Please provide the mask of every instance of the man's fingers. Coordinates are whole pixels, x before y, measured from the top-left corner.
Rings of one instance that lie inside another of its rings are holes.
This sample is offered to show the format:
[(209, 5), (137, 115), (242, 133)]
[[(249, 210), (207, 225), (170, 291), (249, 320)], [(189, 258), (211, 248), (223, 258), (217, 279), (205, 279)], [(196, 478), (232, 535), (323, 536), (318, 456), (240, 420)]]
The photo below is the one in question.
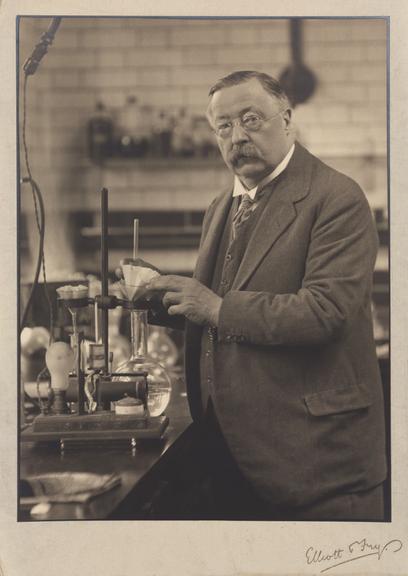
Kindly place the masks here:
[(170, 315), (183, 315), (184, 313), (184, 308), (182, 304), (178, 304), (176, 305), (172, 305), (167, 309), (167, 313)]
[(158, 277), (152, 279), (147, 286), (147, 289), (153, 291), (161, 290), (174, 291), (181, 291), (187, 283), (191, 279), (175, 275), (166, 275)]
[(167, 309), (170, 305), (175, 304), (179, 304), (181, 301), (181, 293), (179, 292), (166, 292), (163, 297), (162, 300), (163, 304)]

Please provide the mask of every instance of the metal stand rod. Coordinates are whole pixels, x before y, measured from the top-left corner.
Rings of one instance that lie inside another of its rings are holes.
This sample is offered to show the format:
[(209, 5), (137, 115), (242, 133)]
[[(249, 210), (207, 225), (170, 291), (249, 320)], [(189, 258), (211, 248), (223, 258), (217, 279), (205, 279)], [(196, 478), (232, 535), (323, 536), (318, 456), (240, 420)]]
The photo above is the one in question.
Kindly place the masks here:
[(98, 304), (95, 300), (94, 307), (94, 314), (95, 334), (95, 343), (97, 343), (98, 344), (100, 340), (99, 323), (99, 317)]
[(83, 339), (83, 333), (78, 331), (77, 342), (77, 414), (80, 415), (85, 414), (85, 395), (84, 384), (85, 386), (84, 378), (84, 374), (81, 365), (82, 356), (81, 351), (81, 347)]
[(138, 219), (134, 219), (134, 224), (133, 245), (133, 260), (137, 260), (135, 259), (138, 258), (139, 246), (139, 221)]
[[(101, 273), (102, 293), (102, 297), (108, 297), (108, 274), (109, 270), (108, 263), (108, 194), (108, 190), (104, 187), (101, 191)], [(104, 372), (108, 374), (109, 351), (108, 334), (108, 328), (109, 324), (108, 319), (108, 308), (102, 308), (102, 337), (104, 348)]]

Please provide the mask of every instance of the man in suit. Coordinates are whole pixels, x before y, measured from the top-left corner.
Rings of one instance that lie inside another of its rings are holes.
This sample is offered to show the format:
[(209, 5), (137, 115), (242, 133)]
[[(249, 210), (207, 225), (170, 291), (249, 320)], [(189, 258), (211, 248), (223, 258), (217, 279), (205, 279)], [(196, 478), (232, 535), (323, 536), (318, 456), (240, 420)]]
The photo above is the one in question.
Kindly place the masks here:
[(211, 88), (207, 117), (216, 136), (223, 159), (234, 175), (234, 187), (216, 198), (205, 215), (195, 277), (161, 276), (150, 283), (151, 290), (164, 292), (163, 303), (169, 315), (186, 318), (186, 372), (188, 397), (192, 416), (200, 433), (200, 450), (211, 480), (206, 489), (215, 511), (210, 517), (230, 519), (381, 520), (383, 516), (382, 484), (386, 476), (383, 396), (373, 337), (371, 310), (372, 275), (377, 251), (377, 236), (365, 195), (353, 180), (322, 163), (295, 140), (289, 102), (278, 82), (266, 74), (255, 72), (233, 72)]

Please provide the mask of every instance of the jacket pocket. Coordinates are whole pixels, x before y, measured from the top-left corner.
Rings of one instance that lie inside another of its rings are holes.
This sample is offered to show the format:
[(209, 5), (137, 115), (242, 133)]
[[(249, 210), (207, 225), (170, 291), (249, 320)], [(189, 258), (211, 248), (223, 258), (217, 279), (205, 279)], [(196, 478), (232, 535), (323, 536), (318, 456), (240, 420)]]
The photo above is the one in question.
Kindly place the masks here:
[(309, 413), (313, 416), (323, 416), (344, 413), (368, 408), (372, 402), (369, 394), (358, 386), (350, 386), (346, 387), (329, 389), (316, 393), (310, 394), (304, 397), (305, 402)]

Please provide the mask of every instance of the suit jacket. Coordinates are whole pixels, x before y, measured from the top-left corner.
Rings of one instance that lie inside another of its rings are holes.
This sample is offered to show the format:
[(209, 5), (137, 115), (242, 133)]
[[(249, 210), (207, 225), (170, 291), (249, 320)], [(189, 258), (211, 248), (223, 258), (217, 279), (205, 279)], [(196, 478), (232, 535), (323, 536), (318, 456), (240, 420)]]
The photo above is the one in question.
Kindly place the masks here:
[[(295, 152), (286, 170), (277, 180), (270, 198), (259, 219), (241, 262), (231, 290), (223, 297), (214, 355), (214, 381), (212, 396), (219, 423), (231, 452), (242, 472), (268, 502), (296, 506), (306, 505), (331, 494), (365, 490), (382, 482), (386, 476), (383, 397), (372, 327), (371, 306), (372, 277), (378, 244), (377, 235), (365, 195), (353, 180), (329, 167), (296, 142)], [(204, 284), (210, 285), (219, 242), (231, 200), (230, 190), (215, 199), (205, 215), (195, 277)], [(201, 327), (186, 322), (186, 372), (188, 396), (193, 420), (200, 420), (202, 413), (199, 379)]]

